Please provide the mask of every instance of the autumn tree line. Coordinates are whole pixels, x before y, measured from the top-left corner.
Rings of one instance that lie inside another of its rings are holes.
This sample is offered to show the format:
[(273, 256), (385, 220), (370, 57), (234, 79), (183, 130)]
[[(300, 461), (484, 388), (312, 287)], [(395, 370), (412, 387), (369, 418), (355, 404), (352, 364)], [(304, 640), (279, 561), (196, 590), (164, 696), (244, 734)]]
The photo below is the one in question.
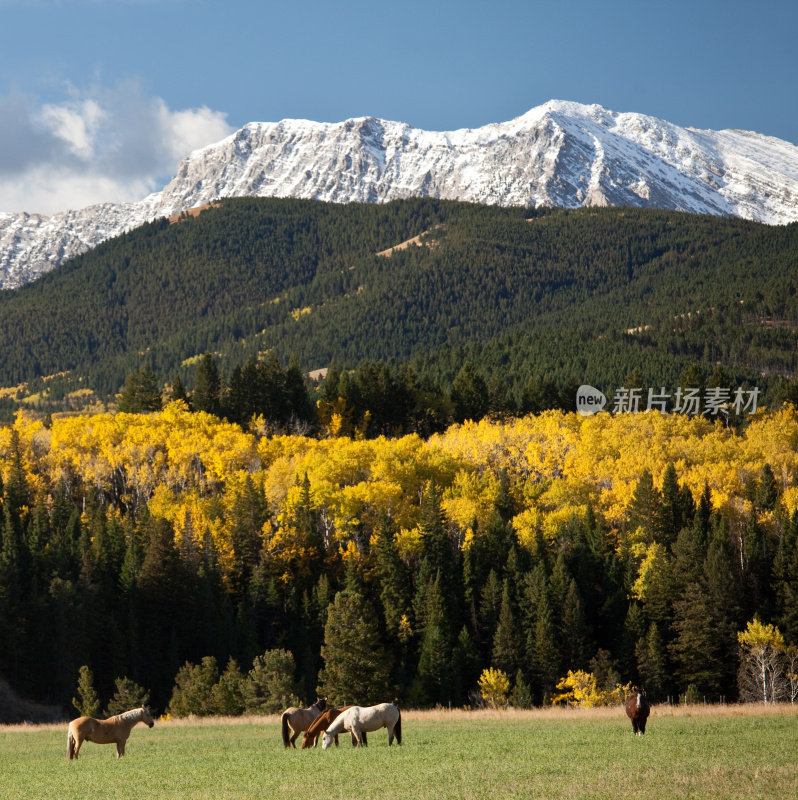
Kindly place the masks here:
[(245, 427), (176, 400), (157, 411), (43, 418), (21, 411), (12, 425), (0, 429), (0, 673), (24, 696), (70, 709), (79, 678), (106, 701), (144, 693), (158, 711), (267, 709), (291, 699), (311, 703), (319, 691), (336, 701), (374, 702), (394, 697), (411, 706), (462, 705), (477, 700), (479, 678), (488, 667), (509, 676), (508, 699), (519, 706), (547, 703), (568, 671), (585, 671), (609, 692), (621, 683), (644, 684), (653, 700), (683, 697), (730, 701), (751, 697), (749, 646), (739, 637), (753, 625), (770, 632), (770, 699), (790, 699), (791, 647), (798, 638), (798, 414), (792, 407), (756, 414), (739, 431), (705, 418), (661, 413), (581, 416), (558, 411), (451, 425), (439, 434), (372, 438), (328, 429), (317, 436), (277, 433), (256, 418)]

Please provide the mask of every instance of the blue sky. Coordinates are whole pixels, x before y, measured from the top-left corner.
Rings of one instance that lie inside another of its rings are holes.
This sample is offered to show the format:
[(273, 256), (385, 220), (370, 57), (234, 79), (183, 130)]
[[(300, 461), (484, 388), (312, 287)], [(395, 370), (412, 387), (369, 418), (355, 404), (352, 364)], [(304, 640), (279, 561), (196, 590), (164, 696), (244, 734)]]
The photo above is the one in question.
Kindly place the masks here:
[(798, 143), (798, 4), (792, 0), (668, 0), (537, 0), (361, 2), (238, 0), (0, 0), (0, 211), (51, 212), (105, 200), (135, 200), (159, 188), (173, 174), (181, 157), (251, 121), (271, 121), (291, 117), (333, 122), (356, 116), (374, 115), (433, 130), (449, 130), (508, 120), (550, 99), (597, 103), (615, 111), (636, 111), (698, 128), (745, 128)]

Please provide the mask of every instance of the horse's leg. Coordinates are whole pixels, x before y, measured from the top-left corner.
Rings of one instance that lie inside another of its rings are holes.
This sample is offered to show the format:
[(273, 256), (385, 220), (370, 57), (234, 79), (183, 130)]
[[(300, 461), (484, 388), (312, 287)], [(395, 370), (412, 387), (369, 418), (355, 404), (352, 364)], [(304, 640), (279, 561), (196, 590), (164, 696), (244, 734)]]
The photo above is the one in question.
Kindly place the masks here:
[[(296, 743), (295, 745), (296, 740), (301, 732), (301, 730), (298, 730), (294, 732), (290, 739), (290, 743), (293, 748), (296, 749)], [(292, 730), (293, 732), (293, 727)]]
[(79, 752), (83, 739), (80, 734), (76, 734), (74, 741), (74, 745), (73, 758), (76, 759), (78, 758)]

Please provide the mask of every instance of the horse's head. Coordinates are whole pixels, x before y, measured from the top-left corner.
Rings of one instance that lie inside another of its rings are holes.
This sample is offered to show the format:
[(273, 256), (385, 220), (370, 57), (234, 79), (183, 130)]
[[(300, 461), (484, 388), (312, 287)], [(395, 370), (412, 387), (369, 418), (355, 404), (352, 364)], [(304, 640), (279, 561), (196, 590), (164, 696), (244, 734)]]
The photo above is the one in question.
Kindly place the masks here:
[(318, 698), (317, 696), (317, 701), (312, 705), (317, 708), (321, 713), (327, 709), (327, 704), (326, 697)]
[(329, 734), (326, 730), (322, 735), (322, 750), (328, 749), (334, 740), (334, 734)]
[(151, 729), (154, 725), (154, 720), (149, 712), (143, 704), (141, 707), (141, 721), (148, 725)]

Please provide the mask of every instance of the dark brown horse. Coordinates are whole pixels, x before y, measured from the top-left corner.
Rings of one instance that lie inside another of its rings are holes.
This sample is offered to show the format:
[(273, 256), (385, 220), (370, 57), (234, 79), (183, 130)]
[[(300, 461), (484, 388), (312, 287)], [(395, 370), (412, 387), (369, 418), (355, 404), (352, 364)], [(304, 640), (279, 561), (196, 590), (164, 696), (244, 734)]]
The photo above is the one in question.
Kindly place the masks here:
[[(348, 705), (339, 709), (331, 707), (321, 714), (313, 721), (304, 734), (301, 748), (306, 749), (317, 746), (318, 738), (327, 728), (334, 719), (343, 711), (352, 706)], [(352, 734), (352, 740), (353, 746), (357, 744), (356, 738)], [(338, 737), (336, 734), (335, 739), (335, 745), (338, 746)], [(363, 736), (365, 740), (365, 732)]]
[(626, 712), (632, 723), (633, 731), (635, 735), (641, 735), (645, 734), (646, 723), (650, 712), (650, 706), (647, 700), (645, 688), (639, 690), (627, 699), (625, 707)]

